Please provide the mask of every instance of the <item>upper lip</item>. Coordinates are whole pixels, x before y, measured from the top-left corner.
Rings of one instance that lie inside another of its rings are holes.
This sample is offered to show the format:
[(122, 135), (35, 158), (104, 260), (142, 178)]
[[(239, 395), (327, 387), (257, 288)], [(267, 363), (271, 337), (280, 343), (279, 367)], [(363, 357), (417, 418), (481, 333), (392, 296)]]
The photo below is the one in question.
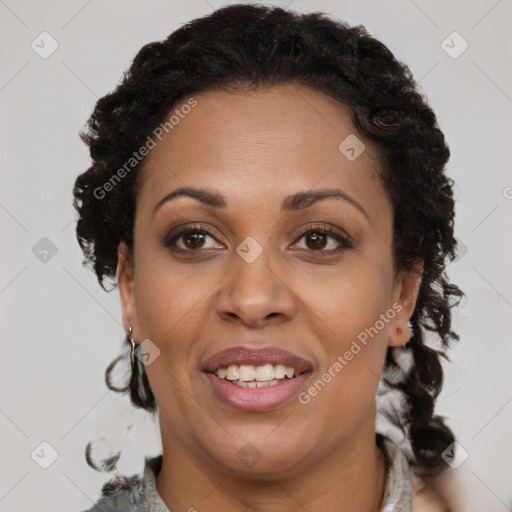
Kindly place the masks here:
[(286, 350), (275, 347), (270, 347), (252, 348), (240, 346), (230, 348), (219, 352), (210, 357), (206, 362), (202, 371), (213, 373), (220, 368), (226, 368), (231, 365), (250, 365), (257, 366), (267, 364), (277, 365), (281, 364), (295, 369), (297, 375), (312, 370), (313, 366), (311, 362)]

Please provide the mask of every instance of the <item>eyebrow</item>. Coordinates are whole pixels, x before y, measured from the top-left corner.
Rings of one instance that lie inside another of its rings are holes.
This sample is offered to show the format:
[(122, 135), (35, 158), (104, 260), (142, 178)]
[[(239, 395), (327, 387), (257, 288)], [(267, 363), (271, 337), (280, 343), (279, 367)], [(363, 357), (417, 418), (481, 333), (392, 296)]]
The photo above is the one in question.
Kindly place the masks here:
[[(346, 202), (358, 209), (369, 221), (369, 215), (357, 201), (340, 189), (333, 189), (325, 188), (295, 193), (284, 198), (281, 207), (281, 212), (286, 212), (295, 211), (306, 208), (323, 199), (330, 198), (335, 198)], [(202, 188), (190, 187), (180, 187), (165, 196), (158, 202), (154, 208), (152, 216), (154, 216), (158, 209), (164, 204), (178, 197), (190, 197), (195, 199), (210, 207), (221, 209), (227, 208), (227, 200), (223, 195), (214, 191)]]

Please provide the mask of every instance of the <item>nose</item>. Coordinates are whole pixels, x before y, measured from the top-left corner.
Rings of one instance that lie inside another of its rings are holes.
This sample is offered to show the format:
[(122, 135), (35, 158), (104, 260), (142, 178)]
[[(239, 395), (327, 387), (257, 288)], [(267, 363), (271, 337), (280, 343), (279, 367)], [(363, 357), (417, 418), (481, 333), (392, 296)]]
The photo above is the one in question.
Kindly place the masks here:
[(237, 254), (232, 255), (234, 260), (232, 271), (228, 274), (217, 299), (217, 311), (219, 316), (226, 321), (242, 323), (246, 326), (256, 328), (288, 321), (296, 315), (297, 309), (297, 303), (295, 295), (286, 281), (285, 277), (277, 265), (270, 266), (265, 250), (256, 260), (249, 263)]

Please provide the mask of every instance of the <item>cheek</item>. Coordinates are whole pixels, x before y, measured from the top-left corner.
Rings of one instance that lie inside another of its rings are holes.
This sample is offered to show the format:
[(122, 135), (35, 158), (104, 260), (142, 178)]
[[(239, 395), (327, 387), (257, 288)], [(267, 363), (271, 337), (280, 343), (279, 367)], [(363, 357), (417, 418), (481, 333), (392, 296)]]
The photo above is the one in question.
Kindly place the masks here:
[(173, 416), (173, 422), (187, 428), (185, 419), (195, 408), (189, 403), (190, 391), (183, 392), (192, 388), (192, 383), (197, 376), (196, 364), (198, 347), (194, 340), (201, 339), (201, 330), (207, 316), (207, 300), (205, 294), (215, 281), (209, 279), (207, 274), (201, 277), (183, 276), (166, 265), (141, 266), (135, 282), (138, 320), (142, 339), (150, 339), (159, 349), (158, 357), (145, 368), (151, 387), (162, 414)]
[(212, 290), (218, 280), (217, 276), (203, 269), (193, 271), (173, 262), (164, 252), (159, 252), (156, 256), (150, 257), (143, 254), (137, 262), (135, 277), (135, 293), (139, 323), (144, 336), (164, 340), (171, 338), (176, 338), (195, 329), (202, 318), (204, 323), (204, 308), (206, 307), (208, 290)]
[(324, 334), (324, 348), (327, 354), (327, 364), (319, 370), (321, 383), (317, 381), (307, 391), (309, 395), (316, 394), (317, 398), (311, 397), (311, 404), (313, 408), (319, 407), (317, 414), (321, 415), (322, 411), (329, 410), (329, 418), (335, 421), (346, 422), (348, 412), (355, 418), (363, 418), (370, 408), (374, 408), (374, 399), (380, 379), (387, 346), (389, 324), (395, 313), (389, 300), (392, 286), (391, 262), (383, 256), (379, 260), (374, 255), (372, 259), (362, 257), (347, 270), (328, 282), (321, 290), (317, 289), (310, 304), (314, 316), (318, 318), (319, 327)]
[(301, 403), (308, 402), (316, 417), (323, 417), (325, 421), (339, 422), (349, 428), (349, 424), (362, 418), (374, 407), (375, 396), (380, 379), (387, 346), (389, 323), (394, 315), (389, 299), (391, 282), (388, 277), (389, 271), (383, 257), (381, 261), (366, 262), (360, 261), (360, 265), (355, 264), (348, 270), (325, 281), (323, 286), (312, 287), (308, 303), (312, 324), (322, 342), (325, 354), (317, 378), (306, 391)]
[(322, 343), (325, 354), (316, 376), (300, 399), (306, 410), (327, 428), (332, 423), (339, 425), (340, 432), (348, 433), (373, 410), (375, 403), (375, 396), (381, 376), (387, 345), (389, 322), (393, 316), (386, 314), (388, 307), (374, 280), (364, 284), (359, 281), (354, 284), (346, 281), (332, 284), (337, 287), (338, 292), (318, 294), (316, 303), (311, 306), (313, 321)]
[(135, 293), (139, 326), (142, 339), (150, 339), (160, 350), (157, 360), (146, 368), (151, 386), (158, 402), (162, 404), (179, 396), (181, 387), (189, 388), (196, 369), (194, 363), (197, 359), (198, 347), (194, 340), (201, 339), (203, 326), (208, 315), (208, 304), (207, 293), (216, 283), (208, 274), (183, 276), (167, 263), (144, 265), (141, 260), (139, 268), (135, 273)]
[[(317, 319), (316, 323), (324, 339), (331, 340), (330, 350), (343, 351), (359, 334), (372, 327), (380, 317), (390, 307), (389, 298), (391, 291), (391, 283), (388, 277), (389, 271), (383, 262), (365, 263), (361, 258), (359, 262), (346, 266), (338, 272), (320, 278), (310, 279), (303, 287), (309, 291), (302, 296), (307, 298), (308, 309), (313, 318)], [(383, 326), (379, 324), (379, 330), (385, 335), (387, 331), (387, 323)]]

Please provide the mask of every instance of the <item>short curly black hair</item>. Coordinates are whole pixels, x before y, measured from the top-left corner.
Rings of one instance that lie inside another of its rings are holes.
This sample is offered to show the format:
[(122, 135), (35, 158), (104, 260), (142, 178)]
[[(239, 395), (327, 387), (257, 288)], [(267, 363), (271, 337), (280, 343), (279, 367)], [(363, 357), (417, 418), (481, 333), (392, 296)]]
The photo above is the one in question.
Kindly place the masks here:
[[(259, 90), (278, 85), (298, 85), (320, 91), (348, 107), (355, 127), (377, 152), (380, 176), (393, 206), (393, 259), (395, 271), (414, 268), (415, 263), (423, 262), (423, 275), (412, 322), (414, 333), (409, 343), (414, 359), (414, 369), (399, 383), (392, 374), (400, 370), (393, 356), (393, 348), (388, 346), (383, 377), (388, 386), (405, 397), (407, 406), (398, 422), (410, 441), (417, 473), (428, 481), (447, 467), (441, 453), (456, 439), (442, 417), (434, 414), (435, 403), (442, 387), (443, 373), (440, 356), (448, 359), (445, 352), (459, 337), (451, 328), (451, 308), (459, 303), (464, 294), (456, 285), (449, 283), (445, 272), (446, 260), (455, 258), (453, 181), (443, 172), (450, 153), (435, 116), (417, 86), (408, 67), (396, 59), (388, 48), (369, 34), (363, 26), (351, 26), (319, 12), (302, 14), (276, 7), (238, 4), (219, 9), (208, 15), (185, 24), (162, 41), (149, 43), (140, 50), (114, 91), (100, 98), (80, 138), (90, 147), (92, 166), (77, 178), (74, 187), (74, 207), (78, 210), (77, 237), (85, 256), (84, 262), (93, 268), (102, 287), (105, 278), (116, 278), (118, 244), (123, 241), (133, 255), (133, 231), (139, 174), (144, 158), (104, 195), (104, 185), (129, 160), (181, 100), (205, 90), (243, 91)], [(129, 384), (124, 388), (114, 388), (109, 378), (112, 364), (107, 371), (107, 383), (111, 389), (130, 393), (133, 404), (154, 413), (157, 406), (143, 367), (137, 359)], [(434, 333), (440, 349), (428, 347), (424, 337), (427, 331)]]

